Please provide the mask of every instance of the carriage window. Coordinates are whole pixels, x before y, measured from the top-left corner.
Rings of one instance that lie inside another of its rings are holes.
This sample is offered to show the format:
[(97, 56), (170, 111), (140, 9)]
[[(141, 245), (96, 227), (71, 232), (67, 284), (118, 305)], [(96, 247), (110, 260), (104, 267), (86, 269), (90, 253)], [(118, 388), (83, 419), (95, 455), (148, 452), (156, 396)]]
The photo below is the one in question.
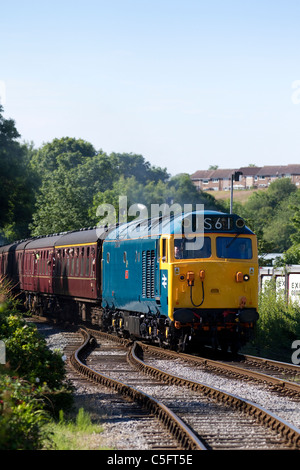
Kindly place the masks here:
[(247, 238), (239, 238), (236, 236), (234, 237), (217, 237), (217, 256), (220, 258), (243, 259), (252, 259), (252, 244), (251, 239)]
[(127, 257), (127, 253), (128, 252), (124, 251), (123, 256), (123, 262), (126, 263)]
[(81, 278), (83, 276), (84, 268), (84, 249), (82, 246), (81, 251), (81, 267), (80, 274)]
[(190, 240), (184, 238), (180, 239), (174, 239), (174, 255), (175, 259), (190, 259), (203, 258), (207, 258), (211, 257), (211, 241), (210, 237), (204, 237), (204, 239), (200, 237), (196, 239)]
[(69, 276), (70, 272), (69, 273), (70, 265), (70, 259), (68, 255), (67, 254), (66, 265), (66, 275)]
[(76, 270), (75, 275), (78, 276), (79, 276), (79, 248), (76, 248), (75, 254), (76, 258), (75, 257), (76, 261), (75, 260), (76, 264), (76, 268), (75, 268)]
[(60, 275), (61, 267), (61, 251), (62, 250), (58, 249), (56, 255), (56, 274), (59, 275)]
[(110, 252), (107, 252), (106, 259), (108, 264), (110, 261)]
[(50, 273), (50, 264), (49, 259), (50, 261), (49, 255), (49, 251), (46, 252), (45, 268), (45, 274), (49, 275)]
[(87, 247), (87, 252), (86, 267), (86, 276), (89, 276), (89, 272), (90, 256), (89, 258), (90, 253), (90, 249), (91, 248)]

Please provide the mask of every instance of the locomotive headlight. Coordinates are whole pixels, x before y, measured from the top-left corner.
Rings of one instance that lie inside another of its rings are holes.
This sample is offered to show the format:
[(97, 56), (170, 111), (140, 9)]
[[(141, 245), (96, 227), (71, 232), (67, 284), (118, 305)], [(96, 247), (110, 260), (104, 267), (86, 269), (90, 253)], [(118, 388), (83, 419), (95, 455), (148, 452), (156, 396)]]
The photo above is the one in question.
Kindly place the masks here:
[(250, 277), (248, 274), (245, 274), (243, 277), (244, 281), (249, 281)]
[(236, 227), (240, 229), (244, 227), (245, 225), (245, 223), (243, 219), (239, 218), (236, 220)]

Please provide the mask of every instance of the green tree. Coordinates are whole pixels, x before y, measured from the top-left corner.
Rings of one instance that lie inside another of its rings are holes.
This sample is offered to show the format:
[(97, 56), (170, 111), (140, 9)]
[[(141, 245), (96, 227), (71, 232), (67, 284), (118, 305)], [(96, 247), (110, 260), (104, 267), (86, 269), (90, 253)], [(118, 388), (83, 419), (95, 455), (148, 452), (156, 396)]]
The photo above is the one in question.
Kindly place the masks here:
[[(97, 216), (97, 208), (104, 204), (110, 204), (114, 206), (117, 219), (119, 220), (119, 196), (127, 196), (127, 211), (132, 204), (140, 204), (146, 206), (148, 216), (151, 217), (151, 204), (168, 204), (170, 207), (173, 204), (179, 204), (183, 210), (185, 204), (192, 204), (195, 210), (197, 204), (204, 204), (204, 209), (222, 210), (222, 205), (215, 200), (212, 195), (203, 192), (199, 192), (193, 184), (187, 174), (181, 174), (171, 178), (168, 182), (160, 181), (149, 181), (145, 184), (138, 182), (134, 176), (126, 179), (122, 176), (119, 180), (114, 183), (113, 188), (106, 191), (97, 193), (94, 197), (93, 204), (89, 212), (90, 216), (95, 224), (99, 224), (99, 212)], [(107, 215), (102, 213), (101, 220), (103, 216), (107, 222)], [(128, 222), (131, 217), (127, 217)]]
[(260, 236), (261, 247), (272, 247), (272, 251), (284, 251), (292, 245), (291, 238), (295, 230), (291, 222), (292, 210), (290, 206), (292, 201), (297, 200), (298, 191), (295, 185), (291, 182), (289, 178), (284, 178), (273, 182), (265, 192), (261, 190), (254, 193), (252, 195), (242, 208), (241, 214), (246, 220), (248, 225), (254, 232)]
[(3, 108), (0, 104), (0, 163), (1, 167), (0, 178), (0, 241), (11, 241), (14, 239), (24, 237), (28, 235), (28, 224), (31, 218), (34, 199), (34, 193), (33, 188), (34, 184), (30, 167), (30, 159), (32, 152), (32, 148), (27, 144), (20, 144), (18, 140), (20, 136), (15, 126), (15, 122), (11, 119), (5, 119), (3, 116)]
[(73, 153), (69, 152), (57, 157), (57, 168), (43, 178), (42, 183), (37, 199), (36, 210), (33, 216), (33, 221), (30, 227), (34, 236), (79, 229), (88, 226), (92, 223), (88, 209), (92, 205), (94, 194), (100, 191), (104, 191), (111, 186), (113, 177), (113, 169), (107, 155), (96, 155), (87, 159), (77, 151)]
[(55, 138), (53, 141), (44, 145), (36, 152), (31, 161), (32, 166), (39, 176), (41, 180), (46, 175), (56, 170), (61, 166), (65, 166), (66, 169), (70, 169), (72, 166), (81, 164), (86, 159), (95, 156), (97, 153), (93, 146), (89, 143), (81, 139), (70, 138), (68, 137), (64, 137), (60, 139)]
[(294, 233), (291, 235), (291, 239), (294, 244), (300, 244), (300, 188), (297, 192), (296, 196), (292, 201), (290, 207), (290, 209), (292, 213), (291, 220), (291, 225), (292, 223), (294, 229)]
[(162, 168), (153, 166), (147, 161), (145, 159), (142, 155), (129, 153), (112, 153), (110, 155), (111, 163), (115, 170), (117, 177), (121, 177), (122, 176), (126, 179), (134, 176), (138, 182), (144, 184), (149, 181), (153, 181), (157, 183), (159, 181), (167, 182), (169, 175), (166, 168)]
[(96, 152), (92, 145), (80, 139), (65, 138), (59, 139), (54, 139), (52, 143), (45, 144), (33, 157), (31, 161), (32, 167), (39, 177), (40, 185), (36, 201), (36, 209), (33, 215), (33, 221), (30, 227), (34, 236), (78, 229), (85, 226), (95, 225), (96, 217), (96, 208), (101, 203), (112, 201), (117, 205), (118, 199), (117, 195), (124, 194), (124, 184), (126, 193), (130, 194), (132, 200), (142, 195), (144, 187), (151, 181), (155, 183), (166, 180), (169, 176), (165, 169), (153, 167), (141, 155), (112, 153), (109, 157), (102, 151)]

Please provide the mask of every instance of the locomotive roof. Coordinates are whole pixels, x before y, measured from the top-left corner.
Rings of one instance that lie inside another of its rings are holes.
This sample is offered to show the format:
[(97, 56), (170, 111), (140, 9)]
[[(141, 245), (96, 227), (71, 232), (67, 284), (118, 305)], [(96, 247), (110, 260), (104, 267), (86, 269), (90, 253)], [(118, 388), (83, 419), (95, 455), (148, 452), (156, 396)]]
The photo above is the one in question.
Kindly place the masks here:
[[(209, 229), (204, 225), (204, 230), (203, 229), (189, 231), (188, 233), (192, 233), (211, 232), (215, 231), (219, 233), (245, 233), (252, 234), (253, 232), (246, 226), (241, 218), (235, 214), (231, 214), (215, 211), (193, 211), (193, 212), (177, 214), (173, 216), (166, 216), (144, 219), (136, 219), (131, 222), (125, 223), (111, 230), (105, 238), (107, 240), (116, 240), (132, 238), (142, 238), (150, 236), (154, 238), (164, 234), (182, 234), (184, 229), (186, 234), (188, 230), (186, 227), (193, 224), (192, 217), (198, 216), (200, 221), (200, 227), (201, 225), (201, 221), (206, 221), (214, 219), (216, 221), (226, 220), (231, 219), (230, 228), (220, 229), (217, 230)], [(238, 220), (243, 222), (242, 226), (236, 225)]]
[(106, 228), (101, 227), (99, 228), (87, 229), (83, 229), (78, 231), (68, 232), (42, 237), (33, 238), (3, 246), (0, 247), (0, 254), (3, 253), (10, 252), (18, 250), (30, 249), (38, 249), (49, 248), (57, 246), (69, 246), (79, 244), (95, 243), (100, 238), (107, 232)]

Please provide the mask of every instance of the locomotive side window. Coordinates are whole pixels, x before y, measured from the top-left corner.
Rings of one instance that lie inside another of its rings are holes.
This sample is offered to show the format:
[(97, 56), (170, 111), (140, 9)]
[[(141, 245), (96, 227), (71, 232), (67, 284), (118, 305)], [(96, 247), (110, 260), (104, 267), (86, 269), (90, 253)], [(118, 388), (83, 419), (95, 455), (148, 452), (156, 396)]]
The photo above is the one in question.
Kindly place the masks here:
[(216, 241), (217, 245), (217, 256), (220, 258), (243, 259), (252, 259), (252, 244), (251, 239), (247, 238), (239, 238), (237, 236), (233, 237), (217, 237)]
[(162, 242), (162, 251), (161, 249), (162, 262), (168, 262), (168, 258), (167, 243), (167, 239), (164, 239), (163, 237)]

